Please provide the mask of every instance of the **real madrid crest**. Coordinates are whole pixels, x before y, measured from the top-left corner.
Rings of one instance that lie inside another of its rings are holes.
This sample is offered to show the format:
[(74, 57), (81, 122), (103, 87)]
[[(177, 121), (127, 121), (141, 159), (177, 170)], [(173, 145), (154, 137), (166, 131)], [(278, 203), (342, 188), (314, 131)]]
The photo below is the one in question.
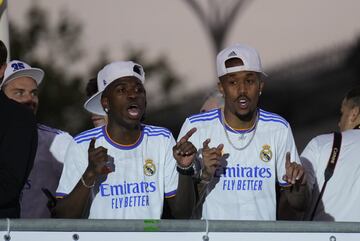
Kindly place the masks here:
[(263, 145), (263, 147), (261, 148), (263, 148), (260, 153), (260, 159), (265, 162), (269, 162), (272, 158), (272, 152), (270, 148), (271, 148), (270, 146), (266, 144), (267, 145)]
[(156, 171), (156, 167), (154, 163), (153, 164), (153, 160), (149, 159), (148, 158), (145, 162), (144, 167), (143, 165), (144, 173), (146, 176), (150, 176), (154, 175)]

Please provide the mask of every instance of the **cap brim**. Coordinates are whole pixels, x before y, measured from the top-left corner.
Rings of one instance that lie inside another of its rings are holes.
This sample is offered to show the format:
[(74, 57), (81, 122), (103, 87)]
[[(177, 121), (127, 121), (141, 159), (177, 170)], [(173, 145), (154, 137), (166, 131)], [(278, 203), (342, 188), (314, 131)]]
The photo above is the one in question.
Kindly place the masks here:
[(5, 79), (3, 81), (1, 85), (1, 86), (17, 78), (22, 77), (29, 77), (35, 80), (38, 86), (42, 82), (44, 75), (44, 71), (40, 69), (36, 68), (32, 68), (30, 69), (26, 69), (20, 70), (10, 75)]
[(99, 115), (105, 116), (106, 114), (101, 104), (101, 99), (102, 91), (95, 94), (91, 97), (84, 103), (84, 107), (88, 112)]

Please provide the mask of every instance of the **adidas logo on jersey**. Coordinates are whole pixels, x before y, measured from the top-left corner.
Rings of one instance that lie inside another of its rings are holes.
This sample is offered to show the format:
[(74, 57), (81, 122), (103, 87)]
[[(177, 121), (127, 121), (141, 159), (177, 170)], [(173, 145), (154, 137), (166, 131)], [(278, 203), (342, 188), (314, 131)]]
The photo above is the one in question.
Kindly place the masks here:
[(232, 51), (228, 56), (228, 57), (237, 56), (236, 52), (234, 51)]

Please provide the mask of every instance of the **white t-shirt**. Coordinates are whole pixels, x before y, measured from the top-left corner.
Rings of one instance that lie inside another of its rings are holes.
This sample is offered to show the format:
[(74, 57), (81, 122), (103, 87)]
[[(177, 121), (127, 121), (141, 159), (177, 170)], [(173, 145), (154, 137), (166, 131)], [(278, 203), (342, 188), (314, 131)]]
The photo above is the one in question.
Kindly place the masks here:
[(96, 184), (92, 191), (93, 198), (90, 210), (89, 218), (108, 219), (159, 219), (162, 213), (164, 196), (166, 198), (175, 196), (178, 182), (178, 174), (176, 168), (176, 162), (173, 157), (172, 148), (176, 143), (170, 131), (164, 128), (147, 125), (143, 125), (141, 135), (135, 144), (127, 146), (121, 145), (112, 141), (106, 132), (105, 126), (96, 128), (86, 131), (75, 137), (76, 143), (70, 146), (66, 155), (63, 171), (57, 191), (57, 197), (61, 197), (70, 193), (79, 181), (88, 165), (88, 152), (89, 144), (92, 138), (96, 138), (95, 147), (102, 146), (108, 150), (108, 155), (113, 158), (115, 166), (115, 171), (109, 174)]
[(185, 120), (179, 136), (180, 138), (191, 128), (196, 127), (197, 131), (192, 136), (189, 140), (200, 150), (203, 146), (203, 142), (209, 137), (211, 141), (209, 147), (216, 147), (220, 144), (224, 144), (223, 153), (222, 167), (216, 171), (214, 179), (207, 187), (208, 194), (202, 208), (202, 218), (212, 219), (233, 220), (276, 220), (276, 202), (275, 183), (276, 181), (281, 185), (287, 184), (282, 181), (282, 177), (285, 173), (285, 168), (286, 152), (291, 152), (291, 160), (299, 163), (299, 159), (290, 126), (287, 121), (278, 115), (260, 110), (259, 117), (256, 125), (252, 128), (248, 130), (233, 130), (227, 124), (223, 125), (222, 117), (222, 113), (220, 109), (211, 110), (211, 111), (191, 116)]
[[(349, 130), (342, 133), (342, 142), (338, 159), (333, 175), (327, 184), (321, 201), (315, 213), (314, 220), (331, 221), (343, 221), (360, 222), (360, 210), (359, 206), (360, 200), (360, 161), (359, 157), (360, 141), (360, 130)], [(308, 208), (307, 219), (309, 219), (313, 210), (320, 191), (324, 183), (324, 173), (331, 153), (334, 134), (327, 134), (318, 136), (311, 140), (301, 154), (301, 160), (308, 174), (308, 182), (313, 189), (312, 202), (311, 208)]]
[(40, 124), (38, 124), (38, 143), (36, 155), (32, 169), (22, 191), (21, 202), (21, 218), (50, 218), (50, 213), (47, 207), (47, 198), (42, 191), (41, 188), (47, 188), (50, 192), (54, 194), (59, 183), (65, 157), (64, 155), (69, 145), (73, 140), (72, 136), (66, 132)]

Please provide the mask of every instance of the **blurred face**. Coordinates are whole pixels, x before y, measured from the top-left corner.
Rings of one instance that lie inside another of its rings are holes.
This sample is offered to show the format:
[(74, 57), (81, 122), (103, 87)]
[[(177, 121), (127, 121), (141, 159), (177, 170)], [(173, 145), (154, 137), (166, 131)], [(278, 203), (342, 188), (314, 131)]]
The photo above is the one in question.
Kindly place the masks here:
[(122, 77), (112, 82), (106, 89), (102, 99), (102, 104), (104, 108), (108, 108), (108, 114), (109, 122), (113, 121), (123, 126), (128, 127), (133, 127), (139, 125), (142, 118), (145, 112), (146, 100), (146, 96), (144, 87), (141, 81), (135, 77)]
[(102, 126), (107, 124), (107, 120), (106, 116), (99, 115), (93, 114), (92, 113), (91, 118), (92, 122), (95, 128), (96, 127)]
[(356, 112), (355, 108), (359, 108), (358, 107), (354, 107), (351, 102), (344, 99), (342, 103), (341, 110), (341, 116), (338, 125), (341, 131), (349, 130), (350, 129), (354, 128), (357, 123), (355, 121), (357, 117), (358, 119), (358, 111)]
[(242, 121), (247, 122), (252, 120), (255, 116), (259, 98), (260, 93), (263, 87), (263, 83), (260, 79), (258, 74), (254, 72), (246, 71), (231, 73), (221, 77), (218, 86), (220, 92), (224, 95), (225, 103), (225, 116), (235, 116)]
[(15, 79), (5, 84), (6, 85), (2, 88), (7, 97), (14, 100), (15, 101), (24, 104), (30, 108), (31, 108), (34, 114), (36, 114), (38, 107), (39, 100), (38, 97), (38, 88), (36, 82), (36, 81), (29, 77), (19, 77)]
[(220, 103), (219, 98), (213, 97), (211, 97), (207, 99), (204, 103), (200, 110), (200, 112), (206, 112), (210, 110), (215, 109), (222, 107)]

